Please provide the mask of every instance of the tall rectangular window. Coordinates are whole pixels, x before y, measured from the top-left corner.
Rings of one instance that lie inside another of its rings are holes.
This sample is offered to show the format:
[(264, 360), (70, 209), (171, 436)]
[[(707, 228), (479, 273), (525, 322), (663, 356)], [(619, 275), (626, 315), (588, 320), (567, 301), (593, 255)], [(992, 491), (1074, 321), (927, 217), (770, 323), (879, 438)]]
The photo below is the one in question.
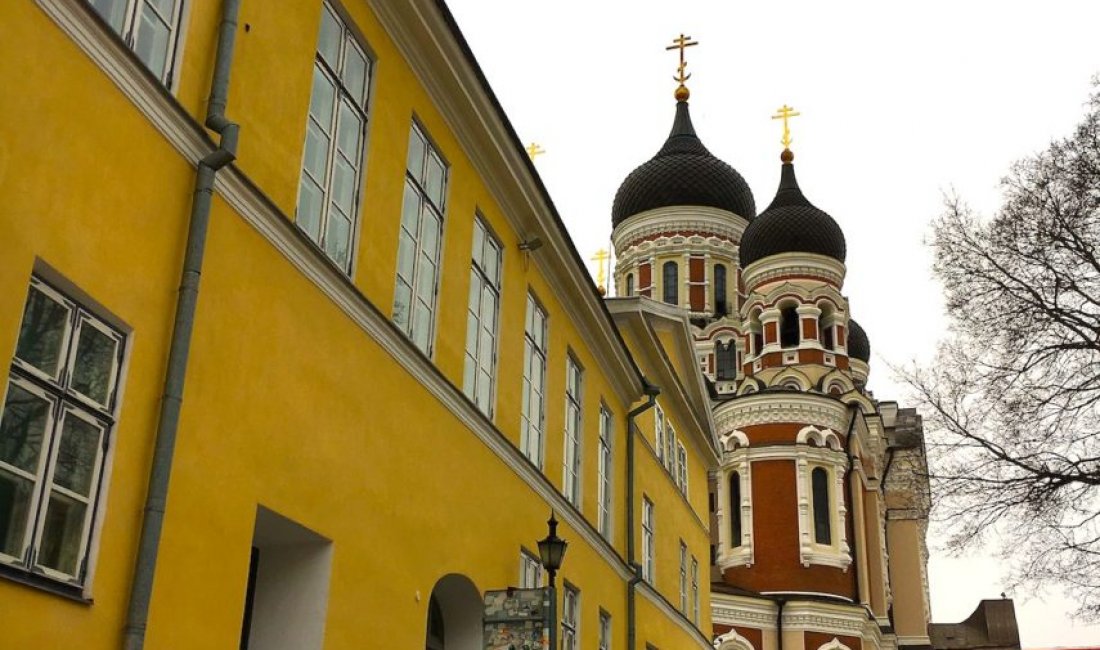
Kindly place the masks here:
[(567, 582), (564, 586), (562, 606), (561, 629), (561, 650), (575, 650), (579, 649), (578, 636), (579, 606), (579, 591)]
[(39, 279), (33, 277), (25, 306), (0, 417), (0, 562), (78, 586), (85, 578), (87, 552), (101, 484), (100, 479), (114, 418), (122, 354), (125, 342), (123, 335)]
[(440, 156), (415, 122), (411, 127), (408, 151), (406, 180), (401, 215), (393, 321), (405, 331), (420, 349), (430, 356), (434, 321), (447, 181), (447, 167)]
[(664, 460), (666, 469), (671, 473), (675, 474), (674, 470), (676, 465), (676, 456), (675, 452), (676, 446), (676, 432), (670, 421), (666, 419), (665, 446)]
[(521, 550), (520, 567), (520, 579), (519, 577), (520, 588), (528, 589), (541, 587), (543, 567), (539, 558), (525, 550)]
[(601, 534), (607, 540), (611, 541), (613, 528), (612, 521), (612, 500), (613, 494), (612, 471), (612, 431), (613, 419), (609, 410), (601, 403), (599, 422), (600, 429), (599, 436), (598, 519), (598, 527)]
[(322, 7), (318, 44), (313, 71), (312, 85), (297, 206), (296, 223), (345, 273), (350, 271), (354, 236), (356, 229), (362, 183), (368, 95), (372, 68), (370, 60), (356, 38), (331, 7), (326, 2)]
[(654, 408), (655, 414), (655, 441), (656, 455), (659, 461), (664, 463), (665, 432), (666, 426), (665, 413), (658, 403)]
[(688, 478), (686, 450), (682, 442), (677, 441), (677, 448), (676, 479), (679, 489), (686, 497), (688, 493)]
[(524, 367), (522, 394), (521, 427), (521, 451), (539, 468), (543, 467), (544, 432), (544, 408), (547, 330), (546, 314), (532, 295), (528, 295), (525, 320)]
[(691, 578), (692, 600), (692, 620), (697, 626), (699, 623), (699, 614), (700, 610), (699, 593), (699, 564), (696, 558), (692, 555), (691, 562)]
[(579, 507), (580, 503), (581, 467), (582, 412), (581, 411), (582, 371), (573, 357), (568, 356), (566, 366), (566, 391), (563, 469), (563, 492), (569, 501)]
[(89, 0), (90, 5), (123, 39), (139, 58), (159, 80), (167, 86), (171, 86), (173, 78), (173, 65), (179, 34), (179, 29), (183, 0)]
[(688, 609), (688, 556), (686, 544), (681, 539), (680, 546), (680, 572), (679, 585), (680, 607), (681, 612), (687, 615)]
[(655, 580), (654, 535), (654, 505), (647, 497), (643, 497), (642, 520), (642, 574), (643, 579), (653, 584)]
[(598, 650), (611, 650), (611, 640), (612, 636), (611, 621), (611, 615), (601, 609), (599, 616), (599, 625)]
[(495, 376), (496, 351), (501, 283), (501, 255), (502, 247), (478, 216), (474, 221), (471, 273), (468, 305), (463, 390), (482, 412), (491, 418)]

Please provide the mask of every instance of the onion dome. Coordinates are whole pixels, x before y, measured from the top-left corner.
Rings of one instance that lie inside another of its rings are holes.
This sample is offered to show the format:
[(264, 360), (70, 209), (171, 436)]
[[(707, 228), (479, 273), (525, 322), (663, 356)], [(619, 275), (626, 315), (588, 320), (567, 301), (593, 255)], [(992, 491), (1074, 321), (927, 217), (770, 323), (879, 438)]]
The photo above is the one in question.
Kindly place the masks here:
[(779, 189), (771, 204), (746, 228), (740, 243), (740, 263), (742, 268), (771, 255), (788, 252), (799, 252), (821, 254), (843, 262), (846, 254), (846, 245), (843, 233), (836, 221), (826, 213), (811, 204), (802, 193), (798, 185), (793, 166), (793, 154), (785, 149), (781, 158), (783, 162)]
[(612, 208), (612, 226), (616, 226), (629, 217), (648, 210), (671, 206), (708, 206), (732, 212), (751, 221), (757, 212), (751, 191), (743, 177), (729, 165), (711, 154), (697, 137), (691, 121), (687, 102), (677, 95), (678, 99), (674, 123), (668, 138), (660, 150), (654, 157), (631, 172), (618, 189)]
[(869, 362), (871, 350), (869, 340), (865, 331), (854, 319), (849, 319), (848, 327), (847, 350), (849, 357), (861, 360), (865, 362)]

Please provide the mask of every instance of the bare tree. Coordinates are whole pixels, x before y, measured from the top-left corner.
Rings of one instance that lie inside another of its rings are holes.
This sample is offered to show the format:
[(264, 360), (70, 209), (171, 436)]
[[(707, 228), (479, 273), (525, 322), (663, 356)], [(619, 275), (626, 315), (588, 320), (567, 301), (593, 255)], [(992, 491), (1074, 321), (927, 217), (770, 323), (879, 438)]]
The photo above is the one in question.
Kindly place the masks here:
[(947, 198), (945, 211), (934, 224), (935, 273), (944, 285), (951, 330), (932, 365), (902, 373), (919, 397), (928, 430), (933, 483), (939, 517), (948, 525), (951, 546), (960, 550), (996, 534), (1005, 553), (1010, 579), (1023, 586), (1061, 586), (1078, 603), (1077, 617), (1100, 621), (1100, 82), (1098, 78), (1084, 119), (1071, 136), (1053, 143), (1044, 152), (1017, 162), (1003, 181), (1004, 204), (992, 218), (980, 218), (958, 196)]

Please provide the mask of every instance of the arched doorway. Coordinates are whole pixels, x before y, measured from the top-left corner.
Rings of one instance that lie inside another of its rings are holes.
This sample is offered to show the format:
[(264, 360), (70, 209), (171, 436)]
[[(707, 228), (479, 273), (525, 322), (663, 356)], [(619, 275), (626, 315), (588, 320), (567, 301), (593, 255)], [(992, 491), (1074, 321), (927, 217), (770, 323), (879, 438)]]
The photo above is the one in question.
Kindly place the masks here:
[(447, 574), (436, 583), (429, 599), (426, 619), (425, 650), (483, 650), (483, 626), (482, 622), (483, 606), (481, 593), (470, 579), (461, 574)]

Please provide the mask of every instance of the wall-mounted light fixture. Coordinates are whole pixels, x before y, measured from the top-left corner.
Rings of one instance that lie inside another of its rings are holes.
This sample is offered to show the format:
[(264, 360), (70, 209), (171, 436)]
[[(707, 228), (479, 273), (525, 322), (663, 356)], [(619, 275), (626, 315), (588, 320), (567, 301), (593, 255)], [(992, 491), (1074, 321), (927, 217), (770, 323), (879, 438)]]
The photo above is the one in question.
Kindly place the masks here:
[(519, 250), (526, 252), (531, 252), (537, 250), (544, 244), (540, 237), (532, 237), (519, 243)]

